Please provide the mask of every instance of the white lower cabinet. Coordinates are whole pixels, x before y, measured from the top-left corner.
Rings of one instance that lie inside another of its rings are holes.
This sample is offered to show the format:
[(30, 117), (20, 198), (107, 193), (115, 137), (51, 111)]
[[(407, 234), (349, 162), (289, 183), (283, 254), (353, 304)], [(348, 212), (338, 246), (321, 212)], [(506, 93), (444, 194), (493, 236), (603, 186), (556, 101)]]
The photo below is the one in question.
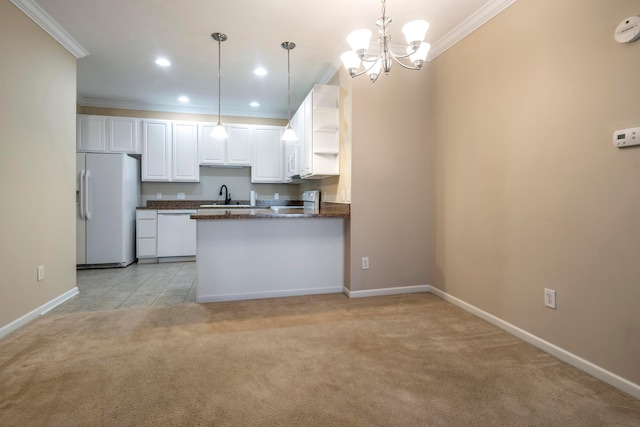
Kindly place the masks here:
[(140, 259), (157, 257), (157, 210), (136, 210), (136, 256)]
[(284, 145), (281, 138), (284, 128), (275, 126), (256, 126), (254, 130), (254, 155), (251, 174), (252, 183), (280, 183), (284, 182)]
[(190, 215), (196, 212), (187, 210), (158, 210), (158, 222), (157, 233), (158, 237), (157, 246), (157, 257), (173, 257), (196, 256), (196, 220), (190, 219)]

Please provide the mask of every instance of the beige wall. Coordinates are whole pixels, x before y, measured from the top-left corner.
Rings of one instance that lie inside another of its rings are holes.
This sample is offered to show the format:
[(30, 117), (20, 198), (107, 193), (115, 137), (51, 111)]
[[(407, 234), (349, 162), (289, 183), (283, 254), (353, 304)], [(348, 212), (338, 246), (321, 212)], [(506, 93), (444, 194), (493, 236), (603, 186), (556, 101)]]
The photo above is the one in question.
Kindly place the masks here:
[[(143, 206), (149, 200), (156, 199), (157, 193), (161, 193), (163, 200), (176, 200), (178, 193), (185, 193), (185, 199), (210, 199), (215, 200), (219, 198), (219, 190), (222, 184), (227, 186), (234, 200), (249, 200), (251, 191), (257, 191), (259, 199), (272, 199), (277, 192), (281, 199), (299, 199), (301, 191), (298, 184), (251, 184), (251, 168), (220, 168), (200, 167), (200, 183), (170, 183), (142, 182), (141, 189), (141, 197)], [(177, 120), (213, 122), (217, 122), (217, 116), (192, 114), (106, 108), (79, 106), (77, 110), (79, 114), (85, 114)], [(230, 123), (283, 126), (287, 124), (287, 120), (246, 117), (228, 117), (222, 116), (222, 123)]]
[[(638, 0), (601, 1), (595, 0), (520, 0), (431, 63), (430, 205), (429, 216), (429, 284), (440, 289), (633, 382), (640, 385), (640, 225), (640, 147), (621, 150), (612, 146), (613, 130), (640, 125), (639, 81), (640, 43), (621, 45), (613, 40), (614, 29), (623, 18), (640, 13)], [(557, 290), (557, 311), (543, 307), (544, 287)]]
[[(429, 74), (427, 69), (419, 72), (405, 70), (396, 65), (388, 76), (382, 75), (374, 85), (366, 76), (360, 76), (352, 81), (352, 109), (351, 139), (352, 145), (351, 190), (350, 253), (349, 267), (351, 291), (410, 286), (427, 285), (427, 191), (426, 184), (428, 128), (428, 90)], [(361, 270), (361, 257), (369, 256), (370, 270)]]
[[(4, 326), (75, 287), (75, 139), (76, 59), (8, 1), (2, 0), (0, 6), (0, 189), (4, 205), (0, 212), (0, 327)], [(39, 265), (45, 265), (45, 281), (36, 282), (36, 272)]]

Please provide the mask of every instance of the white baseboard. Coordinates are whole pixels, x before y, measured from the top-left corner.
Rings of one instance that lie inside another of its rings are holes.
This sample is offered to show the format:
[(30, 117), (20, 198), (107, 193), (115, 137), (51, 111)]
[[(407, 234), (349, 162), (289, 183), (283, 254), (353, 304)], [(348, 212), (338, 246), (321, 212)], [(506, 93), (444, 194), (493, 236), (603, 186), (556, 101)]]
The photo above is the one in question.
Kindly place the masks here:
[(416, 286), (411, 286), (390, 288), (374, 289), (370, 290), (354, 291), (344, 288), (343, 291), (348, 297), (353, 298), (366, 297), (381, 296), (403, 294), (429, 292), (429, 286), (425, 285), (420, 285)]
[(68, 291), (48, 302), (10, 323), (0, 328), (0, 338), (5, 336), (23, 326), (38, 317), (46, 313), (79, 293), (78, 288), (74, 287)]
[(481, 318), (530, 344), (575, 367), (612, 386), (640, 400), (640, 386), (586, 360), (513, 325), (482, 310), (442, 291), (429, 285), (429, 291), (435, 295), (450, 303), (459, 307)]
[(328, 287), (326, 288), (298, 289), (277, 291), (255, 292), (250, 292), (234, 294), (222, 294), (197, 296), (197, 302), (202, 303), (228, 301), (254, 299), (281, 297), (311, 295), (335, 293), (342, 293), (343, 289), (342, 287)]

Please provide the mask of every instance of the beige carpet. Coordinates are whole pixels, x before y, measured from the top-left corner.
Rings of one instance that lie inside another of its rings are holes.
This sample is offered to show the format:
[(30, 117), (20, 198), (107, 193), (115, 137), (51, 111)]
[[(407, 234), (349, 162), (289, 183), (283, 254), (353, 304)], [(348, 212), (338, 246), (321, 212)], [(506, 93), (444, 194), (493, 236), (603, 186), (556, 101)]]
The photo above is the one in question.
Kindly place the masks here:
[(640, 402), (546, 354), (430, 294), (353, 299), (339, 294), (210, 304), (191, 304), (101, 312), (46, 315), (0, 340), (0, 426), (497, 426), (640, 426)]

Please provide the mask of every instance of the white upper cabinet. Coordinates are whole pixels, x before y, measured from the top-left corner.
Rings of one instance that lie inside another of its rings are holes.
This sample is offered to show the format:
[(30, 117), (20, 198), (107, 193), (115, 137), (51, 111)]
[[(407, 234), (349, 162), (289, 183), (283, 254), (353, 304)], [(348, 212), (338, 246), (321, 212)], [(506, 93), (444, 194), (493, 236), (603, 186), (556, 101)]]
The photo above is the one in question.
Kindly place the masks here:
[(216, 138), (211, 134), (216, 124), (214, 123), (200, 123), (198, 126), (200, 150), (200, 157), (199, 162), (203, 165), (222, 165), (226, 164), (226, 149), (227, 141), (224, 139)]
[(251, 173), (253, 183), (282, 183), (284, 180), (284, 169), (283, 165), (284, 155), (284, 147), (282, 139), (283, 127), (270, 126), (256, 126), (254, 129), (254, 155)]
[(77, 130), (76, 134), (77, 144), (77, 152), (106, 152), (106, 117), (102, 116), (82, 115), (77, 115)]
[(143, 120), (142, 161), (142, 181), (176, 182), (199, 182), (198, 148), (197, 142), (197, 122), (174, 122), (167, 120)]
[(107, 117), (106, 124), (107, 148), (109, 152), (119, 152), (131, 154), (140, 154), (139, 142), (140, 126), (140, 120), (136, 118), (124, 117)]
[(77, 115), (77, 152), (94, 152), (117, 153), (140, 154), (140, 119), (127, 117), (119, 117), (88, 115)]
[(173, 134), (172, 143), (172, 181), (177, 182), (199, 182), (198, 142), (198, 132), (197, 123), (193, 122), (173, 122), (172, 127)]
[(254, 133), (254, 127), (247, 125), (228, 125), (227, 128), (228, 135), (227, 144), (227, 163), (230, 165), (243, 165), (247, 166), (251, 165), (251, 150)]
[(300, 176), (300, 169), (301, 147), (300, 140), (303, 134), (304, 128), (304, 102), (291, 119), (291, 126), (299, 140), (297, 141), (288, 141), (284, 143), (284, 151), (285, 155), (284, 162), (285, 171), (284, 182), (292, 182), (294, 178)]
[(227, 165), (240, 166), (251, 166), (251, 149), (253, 137), (253, 126), (247, 125), (225, 125), (229, 137), (225, 139), (214, 138), (211, 134), (216, 124), (212, 123), (200, 123), (198, 127), (198, 134), (200, 157), (199, 162), (203, 165), (216, 165), (223, 166)]
[(340, 109), (339, 86), (315, 85), (299, 109), (303, 114), (303, 128), (299, 137), (299, 143), (301, 156), (300, 177), (307, 179), (317, 179), (339, 175), (340, 118)]
[(172, 153), (171, 140), (171, 121), (163, 120), (143, 120), (142, 159), (142, 170), (141, 175), (142, 181), (171, 181), (171, 157)]

